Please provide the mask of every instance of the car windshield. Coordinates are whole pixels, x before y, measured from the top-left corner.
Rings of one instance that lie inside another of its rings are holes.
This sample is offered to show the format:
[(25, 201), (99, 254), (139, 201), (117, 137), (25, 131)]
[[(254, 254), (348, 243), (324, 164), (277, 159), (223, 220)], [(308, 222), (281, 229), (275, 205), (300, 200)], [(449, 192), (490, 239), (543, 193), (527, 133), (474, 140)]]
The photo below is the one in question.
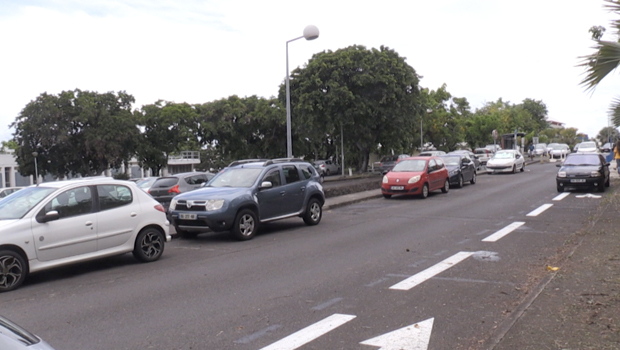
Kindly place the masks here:
[(380, 162), (393, 162), (397, 160), (398, 158), (398, 156), (385, 156), (387, 157), (383, 157)]
[(44, 187), (39, 186), (35, 187), (28, 187), (0, 200), (0, 220), (11, 220), (20, 219), (47, 196), (56, 190), (56, 188)]
[(443, 159), (445, 164), (450, 165), (459, 165), (461, 157), (455, 156), (443, 156), (442, 159)]
[(151, 187), (153, 183), (158, 179), (156, 178), (148, 178), (150, 179), (146, 179), (140, 180), (136, 183), (139, 188), (143, 189)]
[(580, 155), (574, 154), (576, 155), (570, 155), (565, 161), (563, 165), (566, 166), (592, 165), (601, 165), (599, 157), (595, 154), (578, 154)]
[(539, 149), (543, 149), (546, 147), (543, 145), (538, 144), (534, 146), (536, 147), (534, 148)]
[(512, 152), (506, 152), (498, 151), (493, 158), (498, 159), (511, 159), (515, 157), (515, 154)]
[(420, 172), (425, 170), (426, 164), (426, 160), (422, 159), (413, 159), (409, 160), (403, 160), (396, 164), (392, 170), (392, 172)]
[(594, 142), (584, 142), (579, 145), (579, 148), (596, 148), (596, 146)]
[(232, 169), (227, 169), (219, 173), (204, 187), (251, 187), (256, 181), (256, 180), (261, 173), (264, 168), (236, 168)]

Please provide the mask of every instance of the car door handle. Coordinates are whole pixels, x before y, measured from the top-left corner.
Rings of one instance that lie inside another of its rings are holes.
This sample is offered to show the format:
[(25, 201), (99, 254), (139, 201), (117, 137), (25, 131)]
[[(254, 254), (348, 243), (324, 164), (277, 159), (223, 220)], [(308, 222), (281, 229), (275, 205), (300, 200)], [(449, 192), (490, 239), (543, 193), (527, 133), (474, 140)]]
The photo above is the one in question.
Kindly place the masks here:
[(137, 215), (137, 213), (135, 212), (133, 212), (129, 215), (132, 217), (136, 217)]
[(85, 226), (92, 226), (93, 224), (93, 222), (91, 221), (87, 221), (85, 224)]
[(286, 192), (284, 191), (282, 191), (280, 192), (281, 196), (284, 196)]
[(302, 186), (301, 189), (302, 192), (304, 192), (306, 188), (305, 186)]

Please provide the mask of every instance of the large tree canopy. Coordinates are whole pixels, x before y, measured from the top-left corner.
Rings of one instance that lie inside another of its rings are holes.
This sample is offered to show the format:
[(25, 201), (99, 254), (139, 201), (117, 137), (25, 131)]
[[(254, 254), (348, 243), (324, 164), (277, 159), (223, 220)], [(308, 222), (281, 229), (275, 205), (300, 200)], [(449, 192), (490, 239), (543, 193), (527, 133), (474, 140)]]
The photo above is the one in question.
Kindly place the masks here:
[[(329, 51), (315, 54), (305, 68), (294, 69), (291, 76), (291, 91), (293, 146), (293, 153), (299, 155), (330, 155), (334, 148), (340, 146), (343, 136), (346, 158), (356, 163), (358, 170), (366, 169), (370, 153), (376, 151), (379, 144), (385, 150), (393, 149), (397, 152), (411, 147), (420, 109), (419, 78), (414, 69), (405, 62), (405, 58), (401, 57), (394, 51), (386, 47), (368, 50), (363, 46), (353, 46), (335, 51)], [(284, 100), (283, 88), (280, 89), (280, 100)]]

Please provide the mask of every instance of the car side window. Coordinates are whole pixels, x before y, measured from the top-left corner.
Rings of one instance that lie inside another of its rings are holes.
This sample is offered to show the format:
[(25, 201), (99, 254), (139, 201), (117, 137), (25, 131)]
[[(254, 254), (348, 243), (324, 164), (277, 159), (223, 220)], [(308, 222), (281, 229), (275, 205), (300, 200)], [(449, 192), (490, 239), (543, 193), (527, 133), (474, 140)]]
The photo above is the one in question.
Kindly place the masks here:
[(208, 181), (207, 178), (207, 176), (205, 175), (199, 174), (201, 175), (196, 175), (185, 178), (186, 183), (190, 184), (191, 185), (198, 185)]
[(287, 185), (288, 184), (300, 181), (300, 178), (299, 173), (297, 169), (294, 165), (286, 165), (282, 167), (284, 174)]
[(428, 167), (429, 171), (433, 171), (437, 170), (437, 165), (435, 160), (433, 159), (432, 158), (429, 162), (429, 163)]
[(442, 160), (440, 159), (436, 159), (437, 167), (437, 169), (442, 169), (444, 166), (444, 164)]
[(70, 189), (60, 194), (47, 203), (45, 207), (45, 213), (52, 211), (58, 211), (60, 219), (75, 216), (86, 214), (92, 212), (92, 195), (89, 187), (78, 187), (80, 188)]
[(281, 178), (279, 169), (275, 169), (270, 171), (264, 176), (262, 182), (267, 181), (271, 182), (273, 187), (281, 186)]
[(131, 191), (128, 187), (119, 185), (98, 185), (97, 188), (99, 199), (99, 205), (101, 210), (106, 210), (115, 208), (130, 204), (133, 200)]
[(302, 172), (303, 177), (306, 179), (310, 179), (314, 173), (313, 170), (310, 165), (302, 165), (301, 164), (300, 169)]

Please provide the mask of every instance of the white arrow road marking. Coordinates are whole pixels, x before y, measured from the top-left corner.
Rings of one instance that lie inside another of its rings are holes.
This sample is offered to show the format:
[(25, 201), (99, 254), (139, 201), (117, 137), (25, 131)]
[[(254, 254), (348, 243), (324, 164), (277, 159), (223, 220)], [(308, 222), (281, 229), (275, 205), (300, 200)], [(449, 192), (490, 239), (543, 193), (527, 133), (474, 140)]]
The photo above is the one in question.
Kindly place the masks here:
[(553, 198), (553, 201), (559, 201), (569, 196), (571, 194), (568, 192), (564, 192)]
[(527, 216), (533, 217), (537, 216), (546, 210), (553, 206), (553, 204), (545, 204), (543, 205), (531, 212), (526, 215)]
[(379, 350), (427, 350), (429, 345), (434, 318), (431, 318), (426, 320), (376, 337), (359, 343), (363, 345), (380, 346)]
[(402, 281), (390, 287), (390, 289), (401, 290), (408, 290), (425, 281), (442, 272), (446, 270), (469, 257), (475, 253), (472, 252), (460, 252), (425, 270)]
[(525, 224), (525, 222), (513, 222), (513, 223), (500, 230), (489, 236), (483, 239), (482, 241), (487, 242), (495, 242), (503, 237), (508, 234)]
[(356, 317), (355, 315), (334, 314), (320, 321), (286, 337), (268, 346), (261, 349), (262, 350), (291, 350), (296, 349), (338, 327), (350, 321)]
[(600, 198), (602, 197), (598, 195), (594, 195), (589, 193), (585, 195), (579, 195), (575, 197), (577, 198)]

